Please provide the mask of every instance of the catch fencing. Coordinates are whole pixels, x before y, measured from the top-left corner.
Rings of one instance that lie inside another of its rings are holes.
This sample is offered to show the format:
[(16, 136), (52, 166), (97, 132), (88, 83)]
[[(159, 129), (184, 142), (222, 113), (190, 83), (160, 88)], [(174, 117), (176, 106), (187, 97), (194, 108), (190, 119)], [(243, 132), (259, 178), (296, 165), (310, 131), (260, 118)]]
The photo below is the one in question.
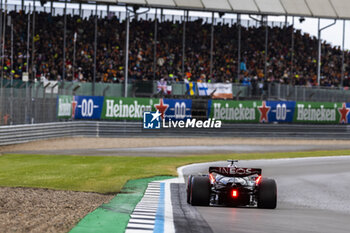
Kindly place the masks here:
[[(5, 82), (3, 88), (0, 88), (0, 125), (34, 124), (63, 121), (57, 117), (58, 106), (57, 99), (59, 95), (82, 96), (105, 96), (118, 98), (124, 96), (124, 84), (118, 84), (96, 83), (93, 89), (92, 83), (85, 83), (69, 82), (59, 83), (55, 81), (43, 83), (25, 83), (21, 81), (15, 81), (11, 88), (10, 82)], [(257, 100), (298, 101), (327, 102), (345, 102), (350, 103), (350, 91), (345, 89), (325, 88), (316, 88), (275, 84), (269, 84), (266, 90), (253, 89), (251, 86), (232, 84), (233, 100)], [(178, 99), (189, 99), (193, 98), (206, 100), (209, 97), (197, 96), (189, 96), (186, 92), (186, 85), (183, 83), (172, 83), (172, 95), (158, 95), (156, 82), (150, 82), (139, 82), (128, 85), (128, 97), (138, 97)]]
[(31, 85), (26, 87), (24, 86), (17, 88), (4, 88), (0, 89), (0, 125), (32, 124), (37, 123), (53, 122), (57, 121), (57, 116), (56, 112), (57, 104), (57, 96), (51, 95), (45, 92), (45, 88), (38, 86), (35, 87)]
[(277, 100), (282, 100), (305, 101), (329, 102), (350, 102), (350, 90), (342, 88), (320, 87), (310, 87), (298, 86), (279, 84), (269, 84), (266, 94), (266, 98), (272, 100), (272, 99)]

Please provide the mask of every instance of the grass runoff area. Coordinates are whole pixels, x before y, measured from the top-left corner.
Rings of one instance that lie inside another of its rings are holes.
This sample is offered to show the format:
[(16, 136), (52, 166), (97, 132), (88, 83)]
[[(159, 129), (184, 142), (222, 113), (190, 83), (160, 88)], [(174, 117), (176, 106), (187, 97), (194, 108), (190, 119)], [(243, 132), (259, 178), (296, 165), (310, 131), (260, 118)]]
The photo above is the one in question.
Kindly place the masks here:
[(56, 155), (34, 155), (6, 154), (0, 156), (0, 186), (15, 187), (49, 188), (49, 189), (81, 191), (103, 193), (116, 193), (120, 191), (125, 183), (129, 180), (158, 176), (177, 176), (176, 168), (188, 164), (224, 160), (233, 158), (240, 160), (263, 159), (288, 158), (325, 156), (350, 155), (350, 150), (338, 150), (336, 151), (281, 152), (275, 153), (257, 153), (204, 155), (188, 156), (166, 157), (144, 157), (122, 156), (110, 157), (112, 156), (78, 156)]

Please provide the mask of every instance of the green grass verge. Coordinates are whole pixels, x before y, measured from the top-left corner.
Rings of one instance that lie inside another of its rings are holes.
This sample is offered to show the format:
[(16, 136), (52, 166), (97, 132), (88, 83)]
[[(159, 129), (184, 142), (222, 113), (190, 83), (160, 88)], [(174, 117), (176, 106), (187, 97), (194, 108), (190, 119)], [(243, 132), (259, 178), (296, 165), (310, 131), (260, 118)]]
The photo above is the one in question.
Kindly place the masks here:
[(350, 150), (340, 150), (338, 151), (320, 151), (277, 153), (257, 153), (235, 154), (226, 154), (172, 157), (142, 157), (122, 156), (114, 157), (92, 156), (39, 155), (29, 155), (9, 154), (0, 156), (0, 186), (15, 187), (28, 187), (47, 188), (61, 190), (65, 190), (82, 191), (104, 193), (114, 193), (119, 192), (125, 183), (129, 180), (158, 176), (177, 176), (176, 168), (180, 166), (193, 163), (225, 160), (229, 158), (233, 158), (241, 160), (254, 159), (288, 158), (326, 156), (346, 155), (350, 155)]

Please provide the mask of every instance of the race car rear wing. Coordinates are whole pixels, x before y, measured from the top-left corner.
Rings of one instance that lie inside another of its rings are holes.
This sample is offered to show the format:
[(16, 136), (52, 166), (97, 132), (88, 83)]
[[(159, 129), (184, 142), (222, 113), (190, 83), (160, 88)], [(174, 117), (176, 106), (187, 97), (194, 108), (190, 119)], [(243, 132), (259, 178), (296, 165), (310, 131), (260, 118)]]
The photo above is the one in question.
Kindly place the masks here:
[(252, 175), (256, 174), (260, 176), (262, 173), (262, 169), (258, 168), (250, 168), (232, 167), (209, 167), (209, 173), (215, 172), (224, 176), (228, 176), (243, 177)]

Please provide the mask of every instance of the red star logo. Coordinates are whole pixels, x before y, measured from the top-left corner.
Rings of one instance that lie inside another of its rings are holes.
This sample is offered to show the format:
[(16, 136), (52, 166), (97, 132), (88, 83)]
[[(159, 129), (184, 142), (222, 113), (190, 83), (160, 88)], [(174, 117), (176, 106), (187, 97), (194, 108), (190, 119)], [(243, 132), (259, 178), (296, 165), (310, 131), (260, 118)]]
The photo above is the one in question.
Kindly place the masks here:
[(163, 101), (163, 99), (160, 99), (160, 103), (155, 105), (154, 105), (157, 110), (161, 113), (161, 118), (164, 119), (164, 114), (167, 109), (169, 106), (168, 104), (164, 104)]
[(348, 124), (348, 120), (347, 117), (350, 111), (350, 108), (346, 108), (346, 103), (343, 103), (342, 106), (342, 108), (338, 108), (339, 113), (341, 114), (340, 123), (346, 124), (347, 122)]
[(76, 102), (75, 97), (73, 97), (72, 106), (72, 116), (73, 120), (75, 117), (75, 113), (77, 105), (77, 100)]
[(267, 123), (268, 121), (268, 112), (269, 112), (271, 108), (272, 107), (266, 106), (266, 101), (262, 101), (262, 106), (258, 107), (258, 109), (260, 112), (260, 122), (264, 122)]

